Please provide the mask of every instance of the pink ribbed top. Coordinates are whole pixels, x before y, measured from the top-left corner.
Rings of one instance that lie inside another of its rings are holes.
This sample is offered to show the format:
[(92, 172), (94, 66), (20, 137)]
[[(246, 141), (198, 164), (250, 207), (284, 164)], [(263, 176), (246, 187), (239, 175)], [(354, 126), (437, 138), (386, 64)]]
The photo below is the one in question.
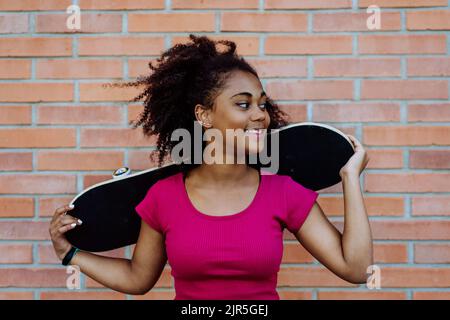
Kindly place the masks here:
[(145, 197), (135, 208), (137, 212), (150, 227), (164, 235), (168, 260), (175, 283), (176, 299), (195, 299), (220, 300), (224, 299), (249, 300), (279, 300), (276, 289), (278, 272), (280, 267), (283, 251), (283, 229), (287, 228), (291, 232), (296, 233), (305, 221), (318, 195), (315, 191), (305, 188), (288, 176), (276, 175), (260, 175), (260, 183), (256, 194), (248, 207), (237, 213), (224, 216), (213, 216), (198, 211), (190, 200), (184, 184), (183, 173), (180, 172), (159, 181), (150, 187)]

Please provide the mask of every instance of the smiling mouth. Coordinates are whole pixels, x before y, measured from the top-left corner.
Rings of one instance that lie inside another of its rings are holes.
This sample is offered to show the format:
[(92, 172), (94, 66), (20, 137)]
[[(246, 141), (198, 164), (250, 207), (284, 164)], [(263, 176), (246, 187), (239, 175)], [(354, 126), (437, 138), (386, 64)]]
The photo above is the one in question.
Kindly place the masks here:
[(257, 128), (259, 129), (245, 129), (244, 132), (246, 133), (259, 134), (263, 133), (263, 129), (261, 128)]
[(257, 139), (262, 139), (262, 138), (265, 134), (266, 133), (266, 129), (260, 128), (256, 129), (245, 129), (244, 131), (244, 135), (246, 135), (250, 137), (259, 138)]

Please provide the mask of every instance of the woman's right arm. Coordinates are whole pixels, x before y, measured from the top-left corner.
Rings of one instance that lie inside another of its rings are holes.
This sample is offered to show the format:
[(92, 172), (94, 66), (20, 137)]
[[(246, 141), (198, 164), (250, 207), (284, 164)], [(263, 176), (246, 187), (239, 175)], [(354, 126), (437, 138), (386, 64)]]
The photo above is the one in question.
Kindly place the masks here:
[[(78, 266), (82, 272), (91, 278), (105, 286), (117, 291), (129, 294), (144, 294), (153, 288), (160, 276), (167, 261), (163, 235), (153, 229), (142, 220), (139, 237), (135, 247), (132, 259), (116, 258), (106, 257), (83, 251), (79, 251), (71, 260), (69, 264)], [(49, 229), (56, 254), (62, 260), (65, 255), (70, 249), (71, 245), (67, 240), (64, 233), (73, 228), (73, 224), (80, 225), (74, 217), (64, 213), (70, 210), (69, 206), (64, 206), (56, 210)]]

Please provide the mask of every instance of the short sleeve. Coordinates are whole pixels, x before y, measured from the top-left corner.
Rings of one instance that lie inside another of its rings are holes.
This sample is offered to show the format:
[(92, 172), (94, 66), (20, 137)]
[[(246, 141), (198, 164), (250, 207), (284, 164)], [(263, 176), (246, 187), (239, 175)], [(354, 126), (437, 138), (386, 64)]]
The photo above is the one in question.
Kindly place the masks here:
[(153, 184), (149, 189), (145, 197), (135, 208), (136, 211), (143, 220), (152, 228), (160, 233), (163, 233), (161, 226), (160, 220), (158, 216), (157, 197), (156, 191)]
[(288, 175), (284, 185), (285, 205), (285, 212), (284, 221), (287, 229), (294, 234), (298, 232), (308, 216), (310, 211), (316, 200), (319, 194), (315, 191), (307, 188), (295, 181)]

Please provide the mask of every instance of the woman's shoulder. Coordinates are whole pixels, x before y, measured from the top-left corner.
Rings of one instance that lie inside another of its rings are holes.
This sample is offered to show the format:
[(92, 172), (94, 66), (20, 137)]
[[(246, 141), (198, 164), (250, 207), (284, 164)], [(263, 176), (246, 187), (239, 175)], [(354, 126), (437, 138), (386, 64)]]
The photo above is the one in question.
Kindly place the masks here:
[(266, 174), (262, 173), (262, 175), (265, 175), (267, 180), (270, 181), (271, 185), (279, 190), (283, 190), (291, 188), (294, 188), (299, 186), (304, 187), (302, 184), (294, 180), (291, 176), (287, 175), (271, 174)]
[(269, 173), (261, 172), (261, 175), (265, 176), (265, 178), (273, 183), (278, 184), (283, 184), (289, 179), (291, 179), (290, 176), (285, 175), (273, 174)]

